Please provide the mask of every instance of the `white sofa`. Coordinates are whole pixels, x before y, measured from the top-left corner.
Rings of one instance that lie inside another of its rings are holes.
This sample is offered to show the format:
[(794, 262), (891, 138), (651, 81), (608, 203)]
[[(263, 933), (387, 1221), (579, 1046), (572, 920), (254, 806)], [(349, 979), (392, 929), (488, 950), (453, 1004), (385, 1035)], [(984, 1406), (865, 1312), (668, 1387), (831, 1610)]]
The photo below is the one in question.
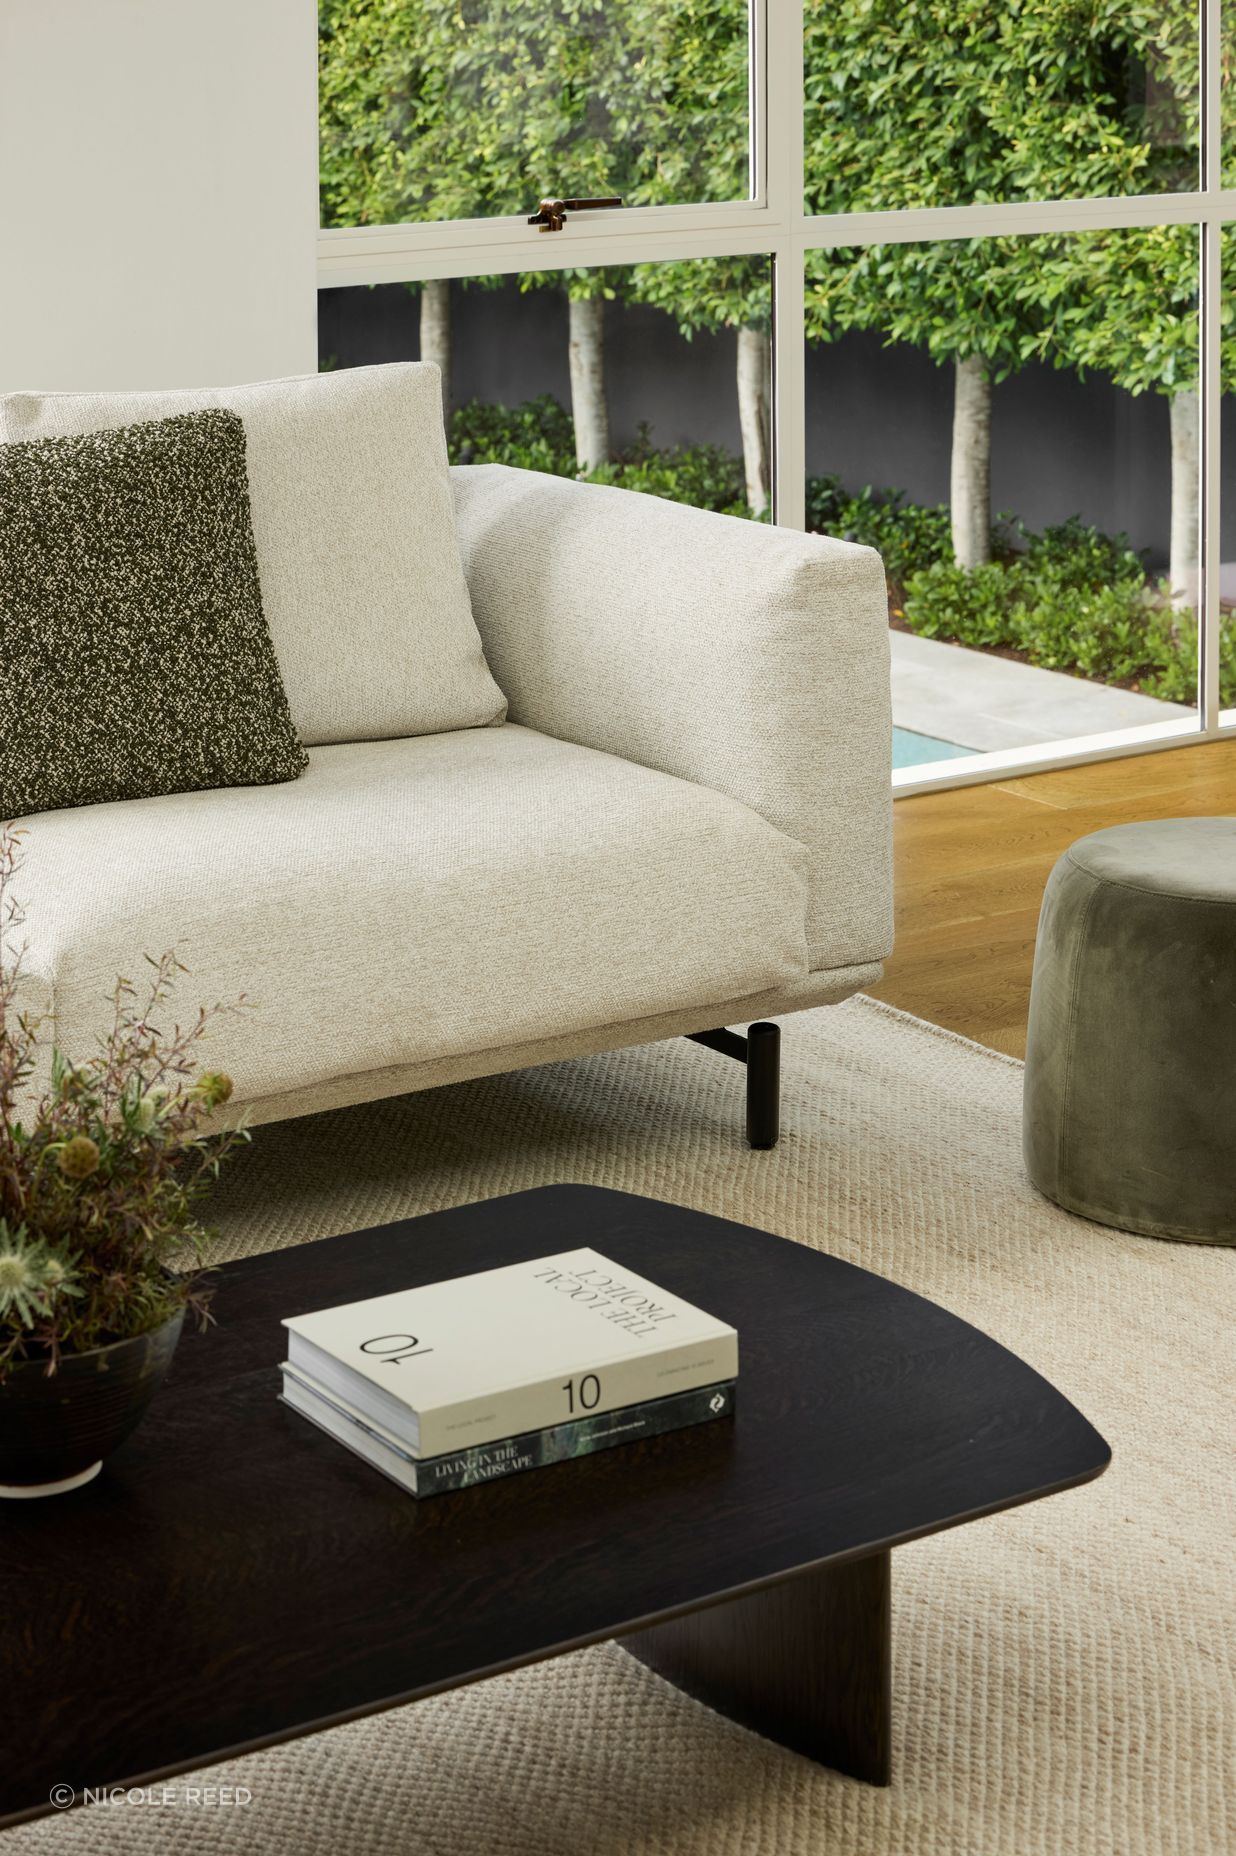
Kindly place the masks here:
[[(192, 404), (235, 404), (246, 421), (254, 524), (267, 616), (310, 766), (294, 783), (192, 793), (42, 813), (23, 821), (27, 1005), (51, 1015), (69, 1055), (94, 1039), (116, 973), (136, 974), (142, 955), (176, 945), (190, 972), (179, 993), (185, 1009), (246, 994), (257, 1009), (215, 1022), (207, 1058), (235, 1078), (235, 1105), (256, 1123), (837, 1001), (878, 977), (891, 940), (888, 644), (883, 572), (871, 550), (684, 508), (653, 498), (487, 465), (447, 470), (441, 434), (422, 439), (433, 469), (411, 503), (405, 481), (436, 382), (428, 369), (402, 367), (198, 396), (12, 396), (0, 406), (0, 441), (127, 422)], [(433, 713), (414, 712), (431, 633), (446, 612), (471, 682), (463, 725), (432, 730)]]

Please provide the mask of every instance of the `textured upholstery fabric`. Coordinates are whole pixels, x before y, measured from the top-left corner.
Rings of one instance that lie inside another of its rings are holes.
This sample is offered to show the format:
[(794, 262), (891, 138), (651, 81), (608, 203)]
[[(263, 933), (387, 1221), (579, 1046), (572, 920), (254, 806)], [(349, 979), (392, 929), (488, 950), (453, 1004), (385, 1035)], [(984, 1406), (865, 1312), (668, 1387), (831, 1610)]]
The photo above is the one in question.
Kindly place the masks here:
[(1024, 1148), (1028, 1174), (1040, 1191), (1074, 1212), (1121, 1229), (1153, 1236), (1236, 1244), (1236, 818), (1167, 819), (1108, 828), (1077, 841), (1058, 862), (1046, 888), (1036, 946), (1025, 1075)]
[(39, 815), (30, 820), (16, 893), (26, 906), (27, 968), (21, 1004), (54, 1011), (59, 1042), (70, 1056), (85, 1049), (101, 1026), (116, 973), (140, 975), (142, 955), (176, 945), (189, 970), (177, 992), (182, 1012), (248, 994), (256, 1009), (214, 1024), (204, 1058), (234, 1075), (238, 1101), (308, 1087), (332, 1077), (493, 1047), (774, 988), (803, 978), (807, 852), (741, 804), (702, 788), (510, 725), (394, 742), (318, 748), (296, 784), (184, 795)]
[(517, 722), (703, 784), (740, 800), (811, 851), (807, 944), (813, 969), (880, 961), (891, 947), (891, 732), (886, 598), (880, 561), (872, 550), (685, 508), (657, 499), (494, 465), (452, 470), (464, 564), (486, 653)]
[(437, 368), (408, 363), (225, 389), (99, 394), (14, 394), (0, 398), (0, 442), (87, 433), (219, 405), (239, 413), (246, 430), (252, 515), (263, 601), (294, 724), (307, 745), (409, 736), (500, 721), (505, 702), (484, 661), (455, 540)]
[(243, 423), (233, 414), (216, 408), (98, 434), (0, 446), (0, 819), (57, 807), (215, 787), (289, 780), (304, 770), (306, 756), (294, 732), (262, 607), (250, 517)]
[[(759, 993), (678, 1008), (641, 1017), (590, 1025), (571, 1032), (540, 1037), (522, 1043), (431, 1058), (410, 1064), (334, 1076), (303, 1090), (250, 1099), (234, 1115), (230, 1108), (217, 1112), (211, 1126), (219, 1129), (241, 1119), (250, 1126), (409, 1094), (461, 1081), (664, 1040), (729, 1024), (743, 1032), (752, 1021), (840, 1002), (880, 977), (880, 965), (810, 972), (795, 981)], [(744, 1089), (741, 1072), (734, 1070), (735, 1089)]]

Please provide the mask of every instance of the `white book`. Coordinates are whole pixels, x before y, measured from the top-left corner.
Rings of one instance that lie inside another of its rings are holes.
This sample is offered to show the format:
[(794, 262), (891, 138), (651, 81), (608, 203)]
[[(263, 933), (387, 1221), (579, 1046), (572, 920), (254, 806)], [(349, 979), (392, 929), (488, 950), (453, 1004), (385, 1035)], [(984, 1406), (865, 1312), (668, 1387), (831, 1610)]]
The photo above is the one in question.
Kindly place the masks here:
[(736, 1385), (734, 1381), (673, 1394), (661, 1399), (573, 1420), (552, 1428), (470, 1447), (433, 1458), (414, 1457), (391, 1432), (363, 1415), (338, 1394), (330, 1393), (284, 1362), (281, 1401), (416, 1496), (452, 1492), (528, 1470), (554, 1465), (626, 1444), (705, 1424), (734, 1414)]
[(736, 1330), (595, 1252), (584, 1248), (286, 1319), (289, 1362), (391, 1433), (415, 1457), (430, 1457), (734, 1378), (739, 1364)]
[(281, 1400), (413, 1495), (419, 1494), (416, 1460), (395, 1443), (352, 1419), (324, 1398), (316, 1397), (290, 1374), (285, 1374)]

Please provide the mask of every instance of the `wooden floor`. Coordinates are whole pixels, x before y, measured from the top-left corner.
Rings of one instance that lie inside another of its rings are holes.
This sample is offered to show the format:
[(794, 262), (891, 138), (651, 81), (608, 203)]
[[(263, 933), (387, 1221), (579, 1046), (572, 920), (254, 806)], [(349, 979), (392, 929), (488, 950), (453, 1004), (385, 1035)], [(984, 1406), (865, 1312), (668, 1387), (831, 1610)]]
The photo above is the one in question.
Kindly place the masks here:
[(1011, 781), (902, 798), (895, 803), (897, 946), (874, 996), (1003, 1051), (1023, 1056), (1035, 931), (1043, 887), (1055, 860), (1072, 841), (1104, 826), (1140, 819), (1190, 815), (1236, 814), (1236, 746), (1234, 740), (1049, 772)]

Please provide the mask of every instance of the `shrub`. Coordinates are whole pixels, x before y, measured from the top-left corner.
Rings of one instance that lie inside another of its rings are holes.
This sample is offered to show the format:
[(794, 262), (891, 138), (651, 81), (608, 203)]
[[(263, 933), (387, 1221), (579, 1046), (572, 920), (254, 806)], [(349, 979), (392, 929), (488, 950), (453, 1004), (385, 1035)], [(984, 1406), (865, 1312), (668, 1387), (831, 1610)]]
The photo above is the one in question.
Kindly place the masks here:
[(455, 411), (451, 417), (448, 449), (451, 463), (498, 463), (565, 476), (576, 476), (574, 433), (570, 415), (547, 393), (514, 408), (474, 401)]
[(682, 446), (659, 451), (652, 447), (649, 427), (641, 425), (636, 443), (614, 462), (600, 467), (590, 474), (588, 481), (611, 484), (721, 513), (749, 517), (742, 463), (722, 447), (713, 445)]
[[(1025, 548), (1002, 561), (968, 571), (945, 559), (911, 575), (905, 586), (904, 620), (915, 633), (979, 648), (1012, 649), (1039, 666), (1138, 689), (1166, 700), (1191, 703), (1196, 693), (1197, 627), (1194, 613), (1162, 604), (1148, 583), (1142, 562), (1123, 536), (1109, 537), (1074, 518), (1036, 534), (1017, 529)], [(1223, 701), (1236, 700), (1236, 633), (1229, 621), (1221, 637)]]
[(807, 529), (874, 547), (881, 554), (890, 587), (901, 588), (913, 572), (952, 557), (951, 522), (948, 507), (907, 504), (901, 491), (866, 487), (856, 494), (846, 492), (835, 475), (808, 479), (807, 496)]
[[(473, 402), (453, 413), (449, 449), (452, 463), (495, 462), (572, 478), (578, 477), (571, 416), (551, 395), (542, 395), (515, 408)], [(740, 516), (748, 516), (741, 462), (722, 447), (710, 445), (682, 446), (658, 450), (652, 445), (650, 427), (641, 424), (634, 444), (590, 474), (587, 480), (640, 491), (694, 506)]]

